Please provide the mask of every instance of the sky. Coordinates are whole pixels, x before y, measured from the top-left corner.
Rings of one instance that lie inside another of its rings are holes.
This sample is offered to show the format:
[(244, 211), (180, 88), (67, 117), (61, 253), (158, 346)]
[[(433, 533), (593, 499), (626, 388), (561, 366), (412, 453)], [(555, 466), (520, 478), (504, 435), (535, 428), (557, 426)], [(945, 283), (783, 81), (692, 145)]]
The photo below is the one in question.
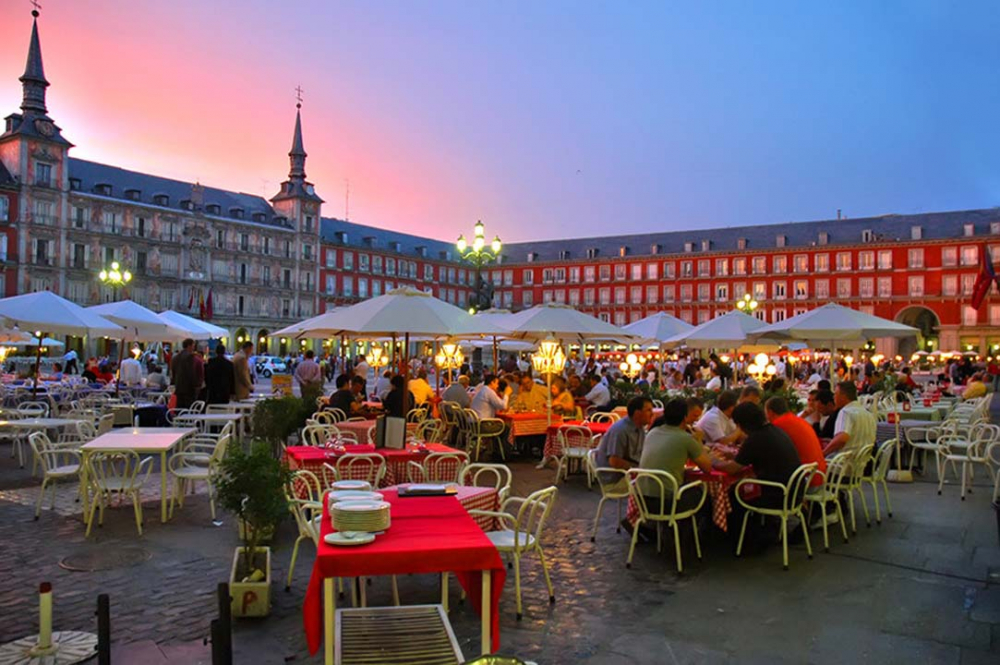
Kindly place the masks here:
[[(493, 1), (151, 0), (48, 0), (39, 20), (51, 116), (75, 145), (73, 156), (203, 184), (271, 196), (287, 174), (297, 86), (303, 87), (303, 126), (309, 178), (325, 201), (324, 214), (365, 224), (447, 240), (469, 233), (478, 218), (506, 242), (788, 222), (885, 214), (1000, 206), (1000, 13), (990, 0), (859, 0), (820, 4), (793, 1), (603, 2), (584, 0)], [(0, 2), (0, 113), (17, 112), (31, 20), (28, 0)]]

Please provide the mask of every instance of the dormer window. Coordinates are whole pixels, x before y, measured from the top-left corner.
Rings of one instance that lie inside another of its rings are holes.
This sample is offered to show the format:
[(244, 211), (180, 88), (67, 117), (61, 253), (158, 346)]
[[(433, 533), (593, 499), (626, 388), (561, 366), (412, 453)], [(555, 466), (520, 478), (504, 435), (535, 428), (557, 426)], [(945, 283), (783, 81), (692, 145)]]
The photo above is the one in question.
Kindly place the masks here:
[(285, 227), (290, 226), (286, 217), (282, 216), (275, 216), (272, 221), (276, 225)]
[(621, 246), (619, 249), (619, 256), (621, 257), (625, 257), (628, 255), (629, 249), (627, 246)]
[(863, 230), (861, 235), (862, 239), (862, 242), (868, 243), (873, 241), (875, 239), (873, 231), (869, 229)]
[(535, 262), (538, 256), (539, 255), (535, 252), (529, 252), (527, 255), (527, 262), (531, 263)]
[(822, 231), (818, 233), (818, 245), (827, 245), (829, 241), (829, 236), (828, 232)]
[(125, 195), (126, 199), (134, 201), (139, 201), (141, 198), (141, 191), (137, 189), (125, 189)]
[(346, 231), (339, 231), (335, 233), (335, 238), (337, 242), (344, 245), (348, 244), (348, 235)]
[(366, 236), (362, 238), (363, 245), (370, 248), (376, 248), (376, 240), (374, 236)]
[(183, 210), (194, 211), (194, 205), (193, 201), (189, 200), (183, 200), (180, 202), (180, 206)]
[(218, 204), (208, 204), (206, 207), (206, 211), (208, 214), (219, 215), (221, 214), (221, 206)]
[(451, 261), (451, 254), (449, 250), (442, 250), (438, 252), (439, 256), (439, 259), (446, 261)]
[(262, 212), (257, 212), (253, 214), (253, 221), (259, 223), (266, 223), (266, 214)]
[(701, 245), (702, 251), (706, 252), (711, 250), (711, 240), (710, 240), (704, 239), (706, 240), (702, 240)]
[(390, 247), (393, 251), (397, 253), (401, 253), (402, 249), (402, 244), (398, 241), (394, 241), (390, 243)]
[(74, 178), (69, 178), (70, 191), (79, 191), (81, 188), (81, 180), (78, 178)]
[(782, 248), (786, 247), (787, 243), (787, 236), (783, 235), (784, 234), (780, 234), (776, 236), (776, 247)]
[(237, 207), (231, 207), (229, 210), (229, 216), (238, 219), (244, 219), (244, 209)]
[(1000, 222), (990, 222), (990, 233), (993, 235), (1000, 235)]
[(650, 253), (654, 255), (661, 253), (662, 248), (660, 244), (656, 243), (655, 243), (650, 246), (652, 247), (651, 248)]
[(418, 256), (423, 257), (427, 257), (427, 247), (422, 245), (415, 247), (415, 251)]
[(685, 242), (684, 245), (684, 252), (689, 253), (693, 252), (694, 250), (694, 243), (692, 242)]
[(166, 207), (169, 206), (169, 196), (165, 194), (156, 194), (153, 198), (154, 204), (160, 206)]
[(588, 259), (596, 259), (599, 253), (599, 248), (588, 248), (586, 251), (586, 255)]
[(747, 238), (738, 238), (737, 241), (737, 250), (743, 250), (747, 249), (748, 243)]
[(562, 260), (568, 260), (570, 256), (570, 254), (569, 250), (560, 250), (559, 253), (559, 259)]
[(95, 185), (94, 192), (99, 195), (106, 196), (112, 196), (112, 185), (104, 183), (100, 183)]
[(975, 227), (973, 223), (968, 223), (963, 225), (963, 235), (967, 237), (974, 236), (975, 231)]

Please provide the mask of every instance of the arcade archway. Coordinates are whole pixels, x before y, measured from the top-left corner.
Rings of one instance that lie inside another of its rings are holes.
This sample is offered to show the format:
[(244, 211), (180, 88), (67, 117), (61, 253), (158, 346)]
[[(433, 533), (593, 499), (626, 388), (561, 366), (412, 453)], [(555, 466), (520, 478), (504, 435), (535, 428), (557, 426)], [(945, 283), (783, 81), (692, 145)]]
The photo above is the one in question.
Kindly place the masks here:
[(915, 305), (903, 309), (895, 317), (895, 321), (916, 328), (919, 332), (916, 338), (907, 338), (899, 340), (898, 354), (905, 358), (909, 358), (915, 351), (932, 351), (939, 350), (939, 331), (940, 321), (935, 311), (923, 306)]

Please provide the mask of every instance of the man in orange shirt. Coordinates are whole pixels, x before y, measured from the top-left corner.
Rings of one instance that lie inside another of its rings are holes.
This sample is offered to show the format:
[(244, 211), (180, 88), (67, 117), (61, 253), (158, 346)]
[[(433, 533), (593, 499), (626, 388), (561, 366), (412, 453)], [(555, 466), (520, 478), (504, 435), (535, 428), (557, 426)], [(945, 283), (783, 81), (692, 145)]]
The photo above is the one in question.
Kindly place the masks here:
[[(827, 467), (818, 436), (813, 428), (808, 422), (791, 412), (787, 401), (784, 397), (776, 396), (768, 399), (765, 405), (765, 409), (768, 420), (787, 434), (797, 450), (802, 464), (818, 463), (818, 471), (825, 472)], [(820, 486), (823, 482), (823, 477), (817, 474), (812, 477), (811, 486)]]

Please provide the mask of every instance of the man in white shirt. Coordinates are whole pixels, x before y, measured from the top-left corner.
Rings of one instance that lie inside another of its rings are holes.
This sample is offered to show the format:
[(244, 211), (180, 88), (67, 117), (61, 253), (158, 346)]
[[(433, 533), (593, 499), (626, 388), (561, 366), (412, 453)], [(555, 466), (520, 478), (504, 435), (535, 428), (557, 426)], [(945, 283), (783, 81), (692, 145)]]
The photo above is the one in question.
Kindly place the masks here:
[(77, 374), (79, 371), (77, 363), (78, 361), (78, 356), (76, 350), (70, 349), (63, 357), (63, 362), (65, 374)]
[(370, 367), (363, 356), (362, 356), (356, 365), (354, 369), (354, 374), (363, 378), (367, 383), (369, 376)]
[(599, 379), (592, 379), (590, 391), (584, 397), (590, 405), (602, 409), (606, 408), (611, 403), (611, 396), (608, 387)]
[(875, 443), (876, 437), (877, 422), (874, 415), (857, 402), (857, 386), (851, 381), (844, 381), (837, 384), (834, 396), (836, 405), (840, 409), (834, 427), (834, 436), (823, 451), (824, 456), (829, 456), (842, 450), (851, 451), (857, 450), (866, 445)]
[(374, 390), (375, 393), (380, 400), (384, 400), (392, 388), (390, 378), (391, 380), (391, 372), (386, 370), (376, 382)]
[(484, 383), (476, 393), (471, 402), (471, 408), (476, 411), (480, 418), (495, 418), (497, 413), (506, 409), (507, 401), (506, 394), (501, 398), (501, 393), (506, 391), (506, 383), (501, 386), (501, 382), (496, 375), (488, 374), (484, 378)]
[(142, 367), (138, 360), (132, 357), (125, 357), (122, 361), (120, 368), (119, 378), (122, 385), (129, 386), (140, 385), (142, 378)]
[(705, 413), (697, 422), (696, 428), (703, 433), (703, 439), (705, 443), (728, 445), (733, 445), (742, 437), (731, 416), (739, 400), (738, 394), (734, 391), (726, 390), (718, 395), (715, 405)]

